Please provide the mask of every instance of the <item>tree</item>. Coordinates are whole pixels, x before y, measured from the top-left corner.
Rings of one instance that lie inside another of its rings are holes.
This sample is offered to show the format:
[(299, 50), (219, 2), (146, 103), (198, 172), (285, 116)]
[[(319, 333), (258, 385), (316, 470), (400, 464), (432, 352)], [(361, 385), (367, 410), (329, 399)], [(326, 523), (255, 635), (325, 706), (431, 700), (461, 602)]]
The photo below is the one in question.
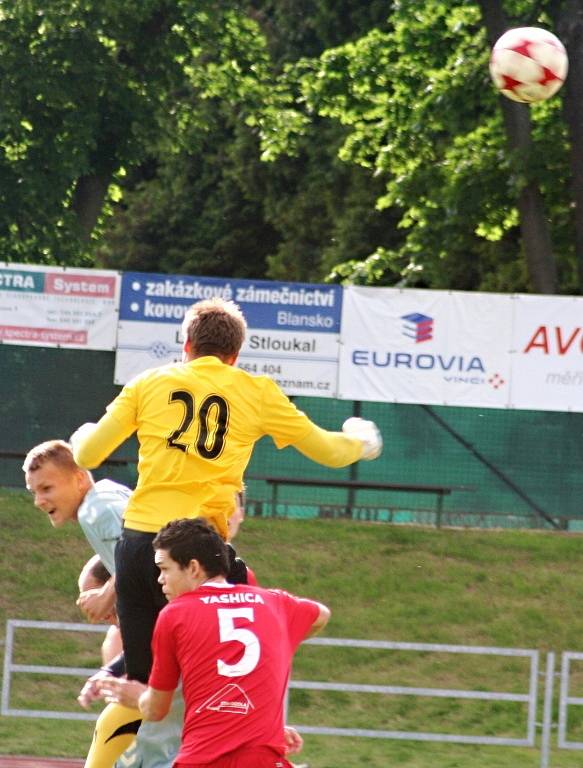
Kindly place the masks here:
[(2, 256), (43, 261), (76, 261), (85, 250), (81, 244), (91, 236), (113, 175), (122, 166), (136, 161), (151, 130), (157, 107), (156, 92), (175, 75), (176, 49), (170, 57), (166, 49), (172, 13), (161, 2), (131, 0), (127, 3), (105, 2), (98, 7), (84, 0), (73, 4), (59, 0), (39, 4), (5, 0), (0, 11), (0, 148), (0, 252)]
[(170, 153), (172, 143), (185, 135), (184, 126), (197, 120), (197, 111), (190, 115), (197, 91), (209, 99), (218, 97), (235, 102), (256, 103), (264, 89), (261, 40), (236, 7), (238, 3), (227, 0), (131, 0), (77, 1), (53, 0), (43, 3), (6, 0), (0, 10), (0, 149), (0, 258), (66, 263), (92, 263), (91, 243), (100, 237), (104, 211), (120, 192), (119, 179), (150, 157), (152, 147), (165, 145)]
[(556, 28), (568, 51), (570, 72), (566, 82), (564, 117), (569, 130), (570, 150), (570, 166), (572, 173), (571, 193), (574, 224), (575, 245), (579, 290), (583, 290), (583, 9), (577, 0), (569, 0), (565, 2), (551, 2), (550, 13)]
[[(124, 268), (302, 280), (332, 279), (472, 290), (578, 292), (583, 284), (583, 11), (578, 0), (512, 0), (418, 0), (396, 3), (319, 0), (115, 0), (4, 1), (0, 14), (0, 259), (68, 264), (96, 264)], [(497, 97), (487, 74), (489, 44), (506, 23), (551, 26), (566, 40), (572, 73), (561, 97), (526, 109)]]
[[(319, 58), (300, 62), (295, 69), (295, 85), (308, 114), (338, 122), (349, 129), (339, 157), (370, 169), (384, 178), (386, 188), (376, 205), (399, 211), (402, 239), (395, 249), (379, 248), (361, 263), (344, 265), (337, 270), (342, 276), (367, 282), (394, 282), (396, 271), (407, 284), (441, 288), (556, 291), (557, 283), (551, 240), (555, 242), (560, 291), (580, 291), (581, 284), (576, 276), (571, 207), (566, 181), (570, 173), (566, 124), (562, 122), (559, 97), (531, 108), (532, 130), (527, 109), (499, 101), (489, 81), (487, 65), (489, 46), (480, 6), (476, 3), (424, 0), (419, 2), (395, 4), (387, 31), (375, 30), (355, 41), (323, 52)], [(514, 14), (509, 25), (519, 25), (517, 17), (548, 26), (550, 3), (538, 3), (536, 19), (527, 17), (531, 4), (519, 1), (506, 4)], [(502, 22), (499, 2), (483, 3), (491, 38), (496, 36)], [(573, 4), (558, 4), (561, 14), (573, 19)], [(292, 148), (296, 137), (290, 134), (286, 139)], [(551, 213), (549, 227), (545, 220), (545, 209)]]
[[(258, 71), (267, 87), (257, 86), (257, 99), (240, 98), (232, 69), (199, 70), (193, 82), (189, 120), (174, 135), (174, 146), (155, 144), (142, 170), (127, 176), (122, 182), (123, 192), (97, 250), (99, 263), (124, 269), (160, 269), (164, 271), (308, 281), (321, 281), (338, 261), (363, 258), (377, 245), (390, 245), (394, 238), (394, 212), (375, 210), (375, 200), (382, 192), (382, 181), (374, 179), (368, 170), (341, 162), (336, 155), (345, 133), (343, 128), (321, 120), (307, 126), (308, 118), (285, 107), (286, 86), (277, 86), (274, 76), (302, 53), (319, 53), (330, 42), (361, 33), (386, 17), (386, 6), (378, 1), (364, 7), (354, 0), (344, 0), (340, 17), (337, 5), (319, 0), (261, 0), (247, 4), (248, 47), (239, 58), (241, 72)], [(284, 129), (306, 130), (296, 143), (293, 156), (283, 156), (279, 139)], [(273, 162), (262, 162), (258, 138), (263, 131), (263, 158), (278, 156)]]
[[(263, 216), (260, 188), (264, 185), (264, 165), (259, 162), (257, 143), (237, 118), (234, 110), (226, 109), (218, 100), (206, 103), (205, 120), (190, 126), (179, 148), (172, 151), (163, 150), (124, 181), (124, 191), (95, 251), (100, 265), (118, 269), (220, 276), (256, 277), (265, 274), (267, 254), (275, 248), (279, 237)], [(253, 171), (245, 175), (243, 169)], [(203, 110), (199, 106), (199, 119)]]
[[(545, 216), (545, 209), (538, 181), (534, 174), (529, 173), (530, 161), (533, 151), (533, 146), (530, 113), (528, 107), (501, 97), (500, 104), (504, 120), (508, 148), (514, 155), (515, 162), (524, 179), (517, 194), (517, 204), (522, 241), (532, 287), (537, 293), (555, 293), (557, 289), (557, 272), (549, 228)], [(480, 6), (490, 46), (510, 27), (499, 0), (480, 0)]]

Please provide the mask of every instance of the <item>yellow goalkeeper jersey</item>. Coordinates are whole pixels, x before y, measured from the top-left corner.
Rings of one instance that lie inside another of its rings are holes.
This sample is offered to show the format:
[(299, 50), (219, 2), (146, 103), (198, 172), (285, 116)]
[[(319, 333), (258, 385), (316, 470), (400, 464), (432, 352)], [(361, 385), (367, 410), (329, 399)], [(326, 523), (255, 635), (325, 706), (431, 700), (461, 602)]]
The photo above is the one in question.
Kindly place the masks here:
[[(138, 482), (124, 515), (124, 527), (142, 531), (156, 532), (169, 521), (184, 517), (205, 516), (212, 521), (223, 536), (227, 535), (227, 520), (234, 508), (234, 494), (241, 488), (244, 471), (250, 459), (254, 443), (264, 435), (270, 435), (278, 448), (300, 442), (316, 430), (330, 437), (299, 410), (269, 377), (253, 376), (212, 356), (205, 356), (186, 363), (173, 364), (146, 371), (130, 381), (107, 408), (107, 412), (90, 435), (82, 440), (75, 450), (75, 457), (80, 465), (90, 468), (97, 466), (136, 430), (139, 444)], [(361, 452), (361, 444), (338, 434), (335, 441), (341, 446), (342, 464), (358, 460)]]

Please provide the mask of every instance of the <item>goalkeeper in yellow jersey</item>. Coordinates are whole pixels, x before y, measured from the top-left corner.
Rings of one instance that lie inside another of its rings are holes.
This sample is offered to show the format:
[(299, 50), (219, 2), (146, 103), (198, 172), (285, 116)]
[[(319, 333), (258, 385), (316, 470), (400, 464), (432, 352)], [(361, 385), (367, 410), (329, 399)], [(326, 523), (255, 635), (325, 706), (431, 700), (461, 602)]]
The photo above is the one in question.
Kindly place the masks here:
[(382, 450), (382, 438), (373, 422), (352, 418), (345, 422), (342, 433), (323, 430), (301, 412), (269, 377), (251, 375), (235, 366), (246, 333), (246, 322), (237, 304), (217, 298), (198, 302), (189, 309), (183, 321), (183, 362), (148, 370), (128, 382), (97, 424), (84, 424), (71, 437), (75, 458), (81, 467), (95, 468), (135, 431), (139, 442), (138, 481), (124, 514), (124, 530), (116, 548), (116, 581), (117, 603), (128, 678), (147, 682), (151, 661), (150, 641), (157, 614), (167, 602), (157, 582), (159, 572), (154, 562), (152, 540), (162, 526), (177, 518), (206, 516), (226, 540), (228, 519), (234, 509), (235, 493), (241, 489), (243, 476), (256, 441), (269, 434), (279, 449), (291, 445), (308, 458), (326, 466), (342, 467), (362, 459), (375, 459)]

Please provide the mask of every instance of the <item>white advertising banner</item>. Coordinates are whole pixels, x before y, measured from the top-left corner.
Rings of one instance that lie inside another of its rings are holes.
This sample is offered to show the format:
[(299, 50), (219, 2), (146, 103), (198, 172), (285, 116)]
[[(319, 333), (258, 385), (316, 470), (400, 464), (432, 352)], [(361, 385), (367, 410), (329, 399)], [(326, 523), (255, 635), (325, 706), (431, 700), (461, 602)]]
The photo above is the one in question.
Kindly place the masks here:
[(513, 358), (510, 405), (522, 409), (569, 411), (583, 412), (583, 297), (542, 296), (520, 295), (514, 297), (515, 311), (515, 326), (513, 346)]
[(242, 308), (248, 323), (248, 334), (237, 365), (253, 374), (270, 375), (287, 394), (385, 402), (583, 412), (583, 297), (497, 294), (309, 284), (214, 278), (17, 264), (0, 262), (0, 343), (99, 350), (116, 350), (115, 384), (124, 384), (142, 370), (182, 359), (181, 320), (194, 302), (215, 296), (234, 300)]
[(351, 287), (344, 291), (338, 395), (346, 399), (463, 406), (506, 407), (509, 396), (513, 304), (509, 296), (495, 294)]
[(123, 274), (118, 341), (115, 370), (115, 384), (124, 384), (141, 371), (181, 359), (182, 343), (180, 328), (182, 319), (190, 306), (199, 300), (216, 296), (233, 300), (241, 307), (248, 324), (247, 337), (237, 364), (250, 373), (268, 375), (277, 382), (288, 395), (335, 397), (338, 372), (338, 351), (343, 288), (339, 286), (199, 277), (132, 272)]
[(63, 347), (98, 350), (113, 350), (116, 346), (120, 281), (119, 272), (89, 269), (35, 266), (0, 262), (0, 343), (52, 347)]

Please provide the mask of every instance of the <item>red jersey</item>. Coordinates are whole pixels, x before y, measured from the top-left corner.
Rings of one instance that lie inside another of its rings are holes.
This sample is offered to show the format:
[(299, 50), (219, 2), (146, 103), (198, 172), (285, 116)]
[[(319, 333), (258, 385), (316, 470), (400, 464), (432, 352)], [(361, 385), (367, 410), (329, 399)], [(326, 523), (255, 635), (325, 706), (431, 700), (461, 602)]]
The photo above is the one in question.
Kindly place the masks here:
[(284, 755), (283, 722), (284, 700), (293, 654), (319, 616), (319, 605), (313, 601), (298, 598), (279, 590), (269, 590), (254, 586), (208, 583), (173, 600), (159, 614), (152, 639), (153, 663), (148, 685), (159, 690), (174, 690), (181, 677), (185, 702), (185, 717), (180, 751), (175, 760), (179, 763), (206, 763), (242, 747), (269, 746)]

